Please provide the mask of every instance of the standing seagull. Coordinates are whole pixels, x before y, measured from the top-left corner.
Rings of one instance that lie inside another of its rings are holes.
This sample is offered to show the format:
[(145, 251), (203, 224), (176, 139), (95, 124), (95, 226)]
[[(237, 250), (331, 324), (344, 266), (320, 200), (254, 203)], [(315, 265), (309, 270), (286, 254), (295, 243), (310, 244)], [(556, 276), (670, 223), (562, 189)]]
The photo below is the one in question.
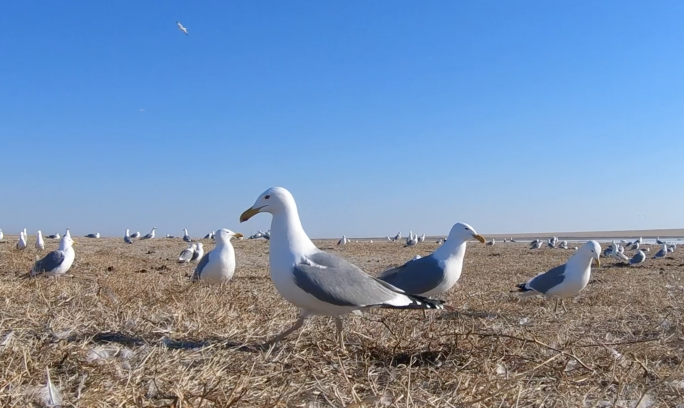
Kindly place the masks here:
[(630, 259), (629, 264), (632, 265), (637, 265), (642, 263), (646, 260), (646, 256), (644, 252), (640, 250), (638, 250), (638, 252)]
[(663, 242), (661, 250), (656, 253), (653, 258), (653, 259), (658, 258), (662, 258), (667, 256), (668, 251), (667, 244)]
[(45, 248), (45, 244), (43, 238), (42, 233), (39, 229), (37, 232), (37, 237), (35, 245), (35, 248), (39, 250), (43, 250)]
[(183, 239), (183, 241), (188, 242), (192, 242), (192, 240), (189, 235), (187, 229), (183, 229), (184, 234)]
[[(188, 31), (187, 30), (180, 22), (176, 21), (176, 23), (180, 31), (184, 32), (187, 36), (188, 35)], [(201, 38), (201, 35), (200, 36)]]
[(153, 239), (155, 236), (155, 232), (157, 228), (155, 226), (150, 233), (140, 238), (142, 240)]
[(141, 236), (140, 232), (136, 232), (132, 234), (129, 236), (132, 238), (139, 238)]
[(4, 237), (4, 235), (2, 229), (0, 229), (0, 242)]
[(21, 231), (20, 234), (19, 240), (16, 245), (16, 248), (20, 250), (22, 250), (26, 248), (27, 246), (27, 242), (23, 231)]
[(278, 292), (288, 301), (301, 309), (300, 316), (293, 326), (268, 341), (266, 345), (278, 342), (291, 333), (301, 328), (308, 316), (315, 315), (327, 315), (335, 318), (338, 339), (341, 349), (345, 349), (342, 334), (342, 321), (340, 316), (373, 307), (400, 309), (443, 309), (442, 301), (407, 294), (400, 289), (368, 275), (359, 268), (341, 258), (319, 250), (306, 234), (301, 224), (294, 198), (289, 191), (279, 186), (267, 190), (259, 196), (253, 206), (241, 214), (240, 222), (246, 221), (260, 212), (272, 213), (270, 249), (269, 253), (271, 277)]
[(189, 262), (192, 258), (194, 254), (196, 246), (196, 244), (192, 243), (190, 245), (189, 243), (188, 247), (180, 252), (177, 263), (185, 263)]
[(411, 247), (417, 245), (418, 241), (418, 240), (417, 236), (413, 235), (412, 231), (410, 231), (409, 236), (406, 240), (406, 243), (405, 247)]
[(402, 237), (402, 236), (401, 232), (398, 232), (396, 236), (393, 239), (393, 241), (400, 241)]
[(130, 235), (129, 234), (129, 229), (126, 229), (125, 235), (123, 239), (125, 243), (129, 244), (133, 244), (133, 242)]
[(496, 243), (495, 239), (493, 239), (485, 244), (487, 245), (485, 246), (494, 246)]
[(192, 282), (202, 280), (211, 283), (219, 283), (228, 281), (233, 277), (236, 265), (235, 252), (230, 240), (234, 237), (242, 237), (242, 234), (226, 229), (219, 229), (215, 235), (216, 239), (216, 245), (214, 249), (203, 256), (198, 264), (192, 277)]
[(344, 236), (338, 241), (337, 245), (340, 246), (344, 246), (346, 245), (348, 241), (346, 237), (346, 235), (342, 235)]
[(408, 293), (424, 296), (431, 296), (440, 295), (446, 292), (457, 282), (461, 275), (466, 248), (466, 242), (473, 238), (483, 243), (485, 242), (485, 238), (478, 234), (469, 224), (457, 223), (451, 229), (447, 241), (428, 256), (416, 259), (415, 258), (401, 266), (384, 271), (379, 275), (379, 279), (392, 285)]
[(73, 263), (75, 258), (75, 253), (72, 245), (76, 243), (72, 239), (70, 234), (67, 229), (67, 233), (61, 239), (58, 249), (49, 253), (42, 259), (35, 263), (30, 273), (30, 276), (35, 276), (43, 273), (46, 276), (52, 276), (63, 275), (69, 270)]
[[(590, 277), (592, 260), (596, 260), (598, 267), (600, 267), (600, 259), (601, 249), (599, 243), (592, 240), (583, 245), (567, 262), (533, 278), (524, 283), (517, 285), (518, 291), (523, 293), (523, 296), (527, 296), (539, 294), (549, 297), (554, 297), (560, 300), (577, 295), (588, 284)], [(558, 300), (557, 300), (554, 312), (558, 309)]]
[(191, 261), (200, 261), (204, 254), (204, 252), (203, 243), (200, 242), (195, 245), (195, 249), (193, 254), (191, 258)]

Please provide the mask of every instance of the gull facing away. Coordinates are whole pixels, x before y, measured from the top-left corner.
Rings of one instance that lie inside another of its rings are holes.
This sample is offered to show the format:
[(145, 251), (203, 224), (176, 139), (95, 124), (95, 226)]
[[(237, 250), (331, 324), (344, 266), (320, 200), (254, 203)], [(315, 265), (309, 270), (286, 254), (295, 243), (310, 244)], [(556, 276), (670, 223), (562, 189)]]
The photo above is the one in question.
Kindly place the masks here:
[(345, 234), (337, 243), (338, 246), (344, 246), (346, 245), (348, 241)]
[(653, 257), (653, 259), (658, 258), (662, 258), (666, 257), (668, 252), (668, 248), (666, 243), (664, 243), (663, 242), (662, 247)]
[(72, 239), (68, 229), (67, 232), (60, 241), (59, 248), (56, 250), (49, 253), (43, 258), (35, 263), (30, 273), (30, 276), (44, 275), (45, 276), (57, 276), (65, 274), (69, 270), (73, 263), (75, 258), (75, 253), (72, 246), (76, 243)]
[(19, 240), (16, 245), (16, 248), (20, 250), (22, 250), (26, 248), (27, 246), (27, 241), (23, 231), (21, 231), (20, 234)]
[(194, 253), (195, 252), (196, 244), (192, 243), (190, 245), (189, 243), (188, 247), (180, 252), (177, 263), (186, 263), (190, 261), (191, 260)]
[(151, 232), (144, 236), (139, 239), (143, 240), (152, 239), (155, 237), (155, 232), (157, 228), (155, 227), (154, 227)]
[(408, 238), (407, 236), (405, 247), (409, 247), (417, 245), (418, 241), (418, 240), (417, 236), (413, 235), (412, 231), (410, 231), (409, 236)]
[(630, 259), (629, 264), (632, 265), (637, 265), (642, 263), (646, 260), (646, 256), (644, 252), (642, 250), (638, 250), (638, 252)]
[(133, 244), (133, 242), (130, 235), (129, 234), (129, 229), (126, 229), (126, 231), (123, 239), (125, 243), (129, 244)]
[(215, 233), (216, 243), (215, 248), (202, 257), (197, 266), (192, 277), (193, 282), (200, 280), (215, 284), (225, 282), (231, 279), (234, 275), (236, 264), (235, 252), (230, 240), (234, 237), (242, 237), (242, 233), (236, 233), (227, 229), (220, 229)]
[(447, 241), (428, 256), (412, 260), (400, 266), (384, 271), (379, 275), (379, 279), (409, 293), (427, 297), (440, 295), (446, 292), (459, 280), (462, 270), (466, 247), (466, 242), (470, 239), (475, 239), (484, 244), (485, 238), (478, 234), (469, 224), (457, 223), (451, 227)]
[(192, 242), (192, 240), (189, 235), (187, 229), (183, 229), (184, 234), (183, 239), (183, 241), (188, 242)]
[(241, 214), (239, 222), (244, 222), (261, 212), (272, 213), (270, 249), (269, 253), (270, 275), (277, 290), (286, 300), (301, 309), (300, 317), (291, 327), (268, 341), (266, 345), (277, 343), (288, 335), (302, 327), (306, 319), (312, 315), (334, 316), (340, 348), (344, 349), (341, 316), (373, 307), (400, 309), (440, 309), (444, 307), (441, 301), (408, 294), (396, 287), (370, 276), (354, 265), (341, 258), (318, 249), (306, 234), (301, 223), (294, 198), (288, 190), (280, 187), (274, 187), (267, 190), (259, 196), (253, 206)]
[(45, 248), (45, 244), (43, 238), (42, 233), (39, 229), (37, 232), (37, 237), (35, 245), (35, 248), (39, 250), (43, 250)]
[(196, 262), (200, 261), (204, 254), (204, 250), (203, 243), (199, 242), (195, 246), (194, 252), (191, 258), (191, 261)]
[[(184, 32), (187, 36), (188, 35), (188, 31), (187, 30), (180, 22), (176, 21), (176, 23), (180, 31)], [(201, 38), (201, 34), (200, 32), (200, 36)]]
[[(523, 297), (540, 294), (549, 297), (554, 297), (560, 300), (577, 295), (588, 283), (590, 278), (592, 261), (596, 260), (598, 267), (600, 267), (600, 259), (601, 249), (599, 243), (592, 240), (583, 245), (565, 264), (556, 267), (544, 273), (540, 274), (524, 283), (517, 285), (518, 292), (521, 292)], [(554, 312), (558, 309), (558, 300), (557, 300)]]
[(130, 235), (131, 238), (139, 238), (141, 235), (139, 231), (137, 232), (136, 232)]

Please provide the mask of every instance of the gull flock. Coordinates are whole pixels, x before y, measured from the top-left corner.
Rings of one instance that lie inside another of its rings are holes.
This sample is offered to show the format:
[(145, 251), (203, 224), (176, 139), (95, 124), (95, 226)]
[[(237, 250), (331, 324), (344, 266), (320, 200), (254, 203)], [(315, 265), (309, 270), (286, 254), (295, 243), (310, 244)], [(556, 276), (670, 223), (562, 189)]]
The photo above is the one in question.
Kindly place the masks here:
[[(336, 335), (340, 348), (344, 349), (342, 316), (351, 313), (357, 314), (372, 308), (428, 310), (444, 308), (445, 302), (435, 297), (445, 294), (457, 283), (462, 274), (467, 242), (474, 240), (491, 247), (498, 243), (493, 239), (488, 241), (470, 225), (458, 222), (452, 226), (446, 239), (437, 241), (441, 244), (433, 253), (422, 257), (417, 255), (406, 263), (380, 273), (378, 277), (372, 277), (360, 268), (341, 257), (319, 249), (307, 235), (301, 222), (294, 197), (288, 190), (274, 186), (258, 196), (254, 204), (240, 215), (239, 222), (245, 222), (262, 213), (271, 214), (271, 227), (269, 231), (259, 231), (247, 238), (269, 240), (269, 269), (272, 282), (281, 296), (300, 310), (299, 318), (287, 329), (271, 338), (264, 345), (269, 346), (279, 342), (303, 326), (307, 318), (317, 315), (331, 316), (336, 322)], [(537, 239), (529, 244), (529, 250), (554, 249), (575, 251), (566, 262), (516, 285), (513, 293), (519, 293), (521, 298), (533, 295), (556, 299), (555, 313), (561, 300), (578, 295), (589, 283), (593, 263), (600, 267), (600, 257), (612, 258), (626, 265), (641, 265), (649, 260), (645, 253), (650, 251), (640, 238), (632, 242), (612, 242), (603, 252), (597, 241), (590, 240), (579, 247), (570, 248), (567, 241), (553, 237), (547, 240)], [(205, 253), (204, 243), (191, 239), (187, 229), (183, 229), (183, 241), (188, 244), (179, 254), (177, 262), (196, 264), (190, 282), (225, 283), (234, 276), (237, 264), (232, 239), (244, 239), (243, 234), (223, 228), (205, 234), (204, 239), (215, 240), (215, 248)], [(33, 264), (29, 277), (43, 276), (54, 277), (65, 275), (73, 265), (76, 255), (73, 247), (76, 243), (67, 227), (65, 235), (53, 234), (45, 238), (59, 241), (59, 247)], [(123, 239), (125, 244), (131, 245), (138, 241), (155, 239), (157, 227), (144, 236), (126, 229)], [(676, 245), (657, 239), (660, 249), (651, 259), (665, 258), (676, 249)], [(410, 231), (403, 247), (412, 247), (426, 241), (425, 233), (419, 236)], [(29, 237), (25, 229), (20, 232), (15, 248), (19, 251), (27, 249)], [(37, 231), (35, 245), (39, 251), (45, 250), (45, 242), (41, 231)], [(386, 236), (389, 242), (401, 242), (402, 235), (400, 231), (394, 237)], [(344, 234), (336, 245), (344, 246), (351, 242)], [(96, 232), (83, 236), (89, 239), (100, 239), (100, 234)], [(516, 242), (512, 237), (502, 242)], [(5, 237), (0, 229), (0, 242)]]

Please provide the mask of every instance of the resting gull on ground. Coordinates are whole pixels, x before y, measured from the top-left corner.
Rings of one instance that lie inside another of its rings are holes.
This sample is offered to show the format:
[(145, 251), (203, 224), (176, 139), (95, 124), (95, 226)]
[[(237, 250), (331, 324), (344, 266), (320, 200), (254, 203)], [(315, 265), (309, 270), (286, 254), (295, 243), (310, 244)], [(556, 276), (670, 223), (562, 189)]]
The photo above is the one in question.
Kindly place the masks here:
[(100, 237), (100, 236), (99, 232), (94, 233), (96, 234), (89, 234), (85, 235), (86, 238), (90, 238), (99, 239)]
[[(557, 298), (562, 302), (563, 298), (575, 296), (588, 284), (590, 278), (592, 261), (596, 260), (598, 267), (600, 267), (600, 259), (601, 249), (599, 243), (592, 240), (583, 245), (565, 264), (556, 267), (529, 280), (525, 283), (517, 285), (518, 291), (523, 293), (523, 296), (529, 296), (539, 294), (549, 297)], [(558, 300), (557, 300), (554, 312), (558, 309)]]
[(37, 236), (35, 246), (35, 248), (39, 250), (43, 250), (45, 248), (45, 244), (43, 238), (42, 233), (39, 229), (37, 232)]
[(668, 248), (666, 243), (662, 243), (662, 248), (654, 255), (653, 259), (657, 258), (661, 258), (666, 257), (668, 252)]
[(337, 243), (338, 246), (345, 246), (347, 244), (348, 240), (344, 234), (343, 236)]
[(646, 256), (644, 252), (642, 250), (638, 250), (638, 252), (630, 259), (629, 264), (632, 265), (637, 265), (642, 263), (646, 260)]
[(235, 251), (230, 241), (233, 237), (242, 237), (242, 234), (226, 229), (220, 229), (215, 233), (216, 241), (216, 245), (213, 250), (202, 257), (197, 266), (192, 277), (192, 282), (200, 280), (210, 283), (219, 283), (228, 281), (233, 277), (236, 265)]
[(196, 243), (194, 252), (191, 258), (191, 261), (200, 261), (204, 254), (204, 250), (203, 243), (199, 242), (197, 243)]
[(302, 227), (295, 201), (290, 192), (283, 188), (275, 187), (267, 190), (259, 196), (253, 206), (240, 215), (240, 222), (246, 221), (260, 212), (272, 213), (270, 250), (269, 252), (271, 277), (278, 292), (288, 301), (301, 309), (300, 316), (293, 326), (271, 339), (266, 344), (276, 343), (301, 327), (310, 315), (325, 315), (335, 317), (337, 336), (341, 348), (344, 349), (341, 316), (373, 307), (400, 309), (436, 309), (443, 308), (442, 301), (407, 294), (400, 289), (368, 275), (359, 268), (343, 259), (318, 249), (309, 238)]
[(129, 229), (126, 229), (126, 231), (123, 239), (125, 243), (129, 244), (133, 244), (133, 242), (130, 235), (129, 234)]
[(142, 235), (141, 234), (138, 230), (138, 232), (136, 232), (130, 235), (131, 238), (138, 238)]
[(178, 263), (186, 263), (190, 261), (195, 251), (196, 245), (195, 243), (190, 243), (187, 248), (181, 251), (178, 258)]
[(469, 224), (457, 223), (451, 229), (447, 241), (428, 256), (412, 260), (400, 266), (384, 271), (379, 275), (379, 279), (392, 285), (408, 293), (424, 296), (433, 296), (445, 293), (457, 282), (461, 275), (466, 248), (466, 242), (470, 239), (475, 239), (483, 243), (485, 239), (474, 230)]
[(155, 227), (154, 227), (151, 232), (144, 236), (139, 239), (143, 240), (152, 239), (155, 237), (155, 232), (157, 228)]
[(192, 240), (189, 235), (187, 229), (183, 229), (183, 233), (184, 233), (183, 237), (183, 241), (188, 242), (192, 242)]
[(72, 239), (68, 229), (67, 231), (61, 240), (58, 249), (49, 253), (43, 258), (35, 263), (30, 273), (30, 276), (36, 276), (42, 274), (46, 276), (56, 276), (65, 274), (69, 270), (73, 263), (75, 258), (75, 253), (72, 245), (76, 243)]

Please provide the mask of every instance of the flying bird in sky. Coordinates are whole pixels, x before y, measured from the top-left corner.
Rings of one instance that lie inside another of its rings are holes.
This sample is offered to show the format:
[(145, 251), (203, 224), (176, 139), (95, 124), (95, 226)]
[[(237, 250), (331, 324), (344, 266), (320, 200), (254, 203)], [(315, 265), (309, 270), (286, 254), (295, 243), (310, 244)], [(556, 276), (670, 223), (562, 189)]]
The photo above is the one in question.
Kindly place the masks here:
[(181, 23), (177, 21), (176, 23), (180, 31), (184, 32), (187, 36), (188, 35), (188, 31), (187, 30)]

